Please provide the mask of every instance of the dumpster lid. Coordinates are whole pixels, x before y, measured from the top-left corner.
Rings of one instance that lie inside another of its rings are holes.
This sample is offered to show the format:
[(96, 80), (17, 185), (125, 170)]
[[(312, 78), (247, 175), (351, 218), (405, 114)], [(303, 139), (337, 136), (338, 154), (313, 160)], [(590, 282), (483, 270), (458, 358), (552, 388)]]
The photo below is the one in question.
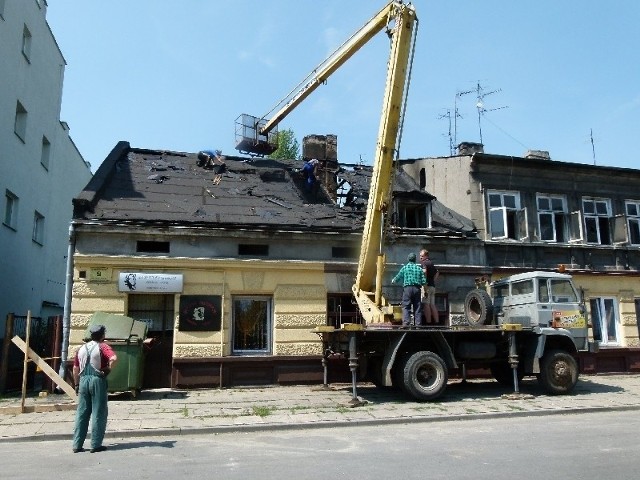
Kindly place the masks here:
[(98, 324), (103, 324), (106, 328), (105, 340), (121, 340), (128, 341), (132, 335), (136, 336), (140, 341), (144, 340), (146, 333), (146, 324), (127, 316), (102, 312), (95, 312), (90, 319), (85, 335), (86, 338), (90, 338), (89, 328), (93, 325)]

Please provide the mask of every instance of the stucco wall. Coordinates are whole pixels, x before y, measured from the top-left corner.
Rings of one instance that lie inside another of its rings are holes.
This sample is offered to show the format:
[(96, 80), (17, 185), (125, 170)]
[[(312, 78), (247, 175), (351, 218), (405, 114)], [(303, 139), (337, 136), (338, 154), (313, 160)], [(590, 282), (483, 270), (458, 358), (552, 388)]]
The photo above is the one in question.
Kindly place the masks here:
[[(183, 292), (175, 295), (174, 310), (174, 334), (173, 357), (178, 358), (192, 358), (231, 355), (232, 309), (233, 295), (263, 295), (272, 298), (273, 328), (271, 334), (273, 355), (315, 355), (321, 353), (321, 345), (318, 337), (310, 332), (312, 328), (326, 322), (326, 290), (323, 264), (316, 262), (292, 261), (236, 261), (205, 259), (175, 259), (161, 258), (86, 256), (78, 255), (75, 260), (70, 342), (72, 352), (82, 341), (85, 330), (92, 314), (96, 311), (120, 314), (127, 314), (127, 293), (118, 291), (118, 277), (120, 272), (170, 273), (183, 275)], [(221, 332), (186, 332), (178, 330), (179, 300), (181, 295), (222, 295), (222, 321)], [(97, 267), (108, 274), (99, 281), (92, 281), (91, 271)]]

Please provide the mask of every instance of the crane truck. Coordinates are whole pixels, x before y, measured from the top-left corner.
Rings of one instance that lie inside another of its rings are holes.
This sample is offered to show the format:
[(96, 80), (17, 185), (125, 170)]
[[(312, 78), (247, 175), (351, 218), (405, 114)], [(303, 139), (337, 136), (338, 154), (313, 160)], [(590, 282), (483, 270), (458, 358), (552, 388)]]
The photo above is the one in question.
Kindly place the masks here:
[(578, 352), (589, 348), (585, 310), (570, 276), (555, 272), (530, 272), (503, 278), (491, 284), (491, 295), (483, 287), (470, 291), (465, 302), (466, 325), (402, 327), (397, 321), (399, 308), (384, 297), (382, 288), (385, 263), (384, 242), (397, 156), (418, 23), (415, 6), (399, 1), (391, 1), (318, 67), (281, 103), (282, 107), (270, 118), (241, 115), (236, 122), (237, 150), (256, 155), (269, 154), (277, 148), (275, 130), (279, 122), (284, 118), (377, 33), (385, 31), (391, 39), (386, 81), (369, 195), (356, 276), (352, 291), (362, 317), (362, 323), (343, 324), (338, 328), (326, 324), (313, 329), (322, 338), (326, 384), (328, 356), (336, 353), (348, 356), (353, 388), (353, 401), (357, 402), (357, 383), (363, 371), (378, 386), (396, 387), (417, 400), (425, 401), (437, 399), (445, 391), (450, 373), (471, 366), (487, 367), (499, 382), (512, 385), (518, 393), (518, 382), (524, 375), (537, 375), (540, 383), (551, 394), (569, 393), (576, 385), (579, 371), (577, 359)]

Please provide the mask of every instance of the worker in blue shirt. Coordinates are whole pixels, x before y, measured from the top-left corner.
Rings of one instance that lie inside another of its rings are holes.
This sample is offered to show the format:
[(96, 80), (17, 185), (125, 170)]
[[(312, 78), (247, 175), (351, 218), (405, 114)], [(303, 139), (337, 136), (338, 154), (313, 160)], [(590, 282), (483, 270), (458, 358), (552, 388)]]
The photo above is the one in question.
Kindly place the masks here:
[(222, 155), (221, 150), (203, 150), (198, 153), (198, 161), (197, 165), (206, 169), (214, 169), (215, 165), (218, 165), (217, 173), (223, 173), (226, 169), (226, 164)]
[(408, 263), (403, 266), (398, 273), (392, 280), (392, 284), (402, 280), (403, 286), (402, 304), (403, 314), (403, 326), (410, 326), (411, 322), (411, 313), (413, 312), (415, 326), (423, 325), (423, 318), (421, 298), (421, 288), (426, 282), (426, 278), (422, 267), (416, 263), (416, 254), (411, 252), (408, 256)]

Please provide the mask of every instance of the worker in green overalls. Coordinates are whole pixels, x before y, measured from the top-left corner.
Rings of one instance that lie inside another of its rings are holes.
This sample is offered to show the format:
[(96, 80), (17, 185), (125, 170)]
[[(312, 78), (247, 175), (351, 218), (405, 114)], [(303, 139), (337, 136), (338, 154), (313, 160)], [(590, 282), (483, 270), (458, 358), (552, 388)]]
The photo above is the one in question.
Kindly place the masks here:
[(78, 398), (78, 402), (73, 439), (73, 453), (84, 452), (83, 444), (87, 434), (90, 418), (93, 414), (91, 434), (91, 453), (99, 452), (107, 449), (102, 443), (105, 434), (108, 414), (107, 376), (118, 358), (109, 344), (104, 343), (106, 330), (104, 325), (91, 325), (90, 330), (91, 340), (80, 347), (76, 352), (73, 365), (73, 378)]

